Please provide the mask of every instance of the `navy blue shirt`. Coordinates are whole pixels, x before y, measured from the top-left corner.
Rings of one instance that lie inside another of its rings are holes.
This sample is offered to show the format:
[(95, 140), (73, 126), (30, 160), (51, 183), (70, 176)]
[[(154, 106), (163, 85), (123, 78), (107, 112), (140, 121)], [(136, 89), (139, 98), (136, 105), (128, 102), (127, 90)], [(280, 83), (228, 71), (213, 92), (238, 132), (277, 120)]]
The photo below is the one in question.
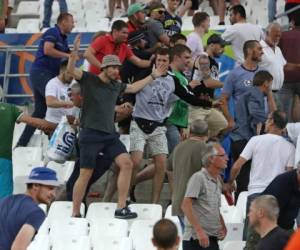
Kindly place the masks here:
[(38, 205), (30, 196), (23, 194), (18, 194), (7, 197), (0, 200), (0, 250), (10, 250), (13, 242), (19, 231), (24, 224), (28, 224), (32, 226), (37, 231), (43, 222), (45, 218), (45, 214), (41, 208)]
[(264, 94), (258, 88), (254, 86), (249, 86), (246, 90), (244, 94), (240, 97), (235, 106), (235, 110), (236, 118), (235, 120), (236, 126), (230, 135), (233, 141), (242, 140), (249, 140), (252, 136), (256, 135), (256, 125), (259, 123), (264, 123), (267, 118), (267, 114), (265, 110), (265, 103)]
[(298, 182), (297, 177), (297, 170), (294, 170), (278, 175), (269, 185), (261, 195), (271, 195), (275, 196), (278, 202), (280, 210), (278, 221), (278, 225), (282, 228), (287, 230), (292, 229), (300, 207), (300, 191)]
[(166, 34), (170, 37), (175, 34), (180, 33), (181, 33), (182, 21), (181, 17), (177, 15), (174, 16), (167, 11), (165, 11), (165, 19), (163, 23), (164, 29)]
[(44, 54), (44, 46), (45, 42), (50, 42), (54, 43), (54, 48), (62, 52), (69, 53), (70, 51), (68, 45), (67, 36), (64, 34), (62, 34), (58, 26), (56, 24), (55, 27), (48, 29), (42, 36), (39, 45), (35, 60), (32, 66), (33, 71), (34, 70), (46, 70), (54, 74), (54, 75), (58, 75), (61, 61), (61, 58), (57, 58), (49, 56)]

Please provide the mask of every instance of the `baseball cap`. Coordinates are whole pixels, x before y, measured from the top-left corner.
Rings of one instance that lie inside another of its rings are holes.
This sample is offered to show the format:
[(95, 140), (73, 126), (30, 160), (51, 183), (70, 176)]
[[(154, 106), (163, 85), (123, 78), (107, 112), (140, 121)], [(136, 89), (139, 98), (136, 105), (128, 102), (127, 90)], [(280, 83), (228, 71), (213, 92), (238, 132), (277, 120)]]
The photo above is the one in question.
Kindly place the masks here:
[(135, 32), (130, 32), (128, 38), (128, 43), (131, 44), (132, 44), (140, 40), (145, 39), (145, 37), (143, 31), (133, 31)]
[(216, 34), (212, 34), (208, 39), (207, 41), (207, 45), (212, 44), (221, 44), (219, 45), (224, 46), (228, 45), (230, 44), (223, 39), (222, 38), (220, 35)]
[(118, 56), (114, 55), (108, 55), (104, 56), (102, 61), (101, 68), (104, 68), (110, 66), (121, 66), (121, 63)]
[(146, 7), (146, 5), (142, 3), (133, 3), (135, 4), (131, 4), (128, 8), (127, 12), (127, 16), (131, 16), (140, 11), (143, 11)]
[(149, 10), (150, 12), (157, 9), (165, 9), (165, 6), (161, 3), (157, 2), (153, 2), (149, 4)]
[(59, 186), (60, 184), (60, 183), (57, 178), (56, 172), (53, 170), (49, 168), (45, 167), (36, 167), (32, 169), (30, 174), (25, 181), (26, 184), (30, 184), (33, 183), (45, 185), (54, 186)]

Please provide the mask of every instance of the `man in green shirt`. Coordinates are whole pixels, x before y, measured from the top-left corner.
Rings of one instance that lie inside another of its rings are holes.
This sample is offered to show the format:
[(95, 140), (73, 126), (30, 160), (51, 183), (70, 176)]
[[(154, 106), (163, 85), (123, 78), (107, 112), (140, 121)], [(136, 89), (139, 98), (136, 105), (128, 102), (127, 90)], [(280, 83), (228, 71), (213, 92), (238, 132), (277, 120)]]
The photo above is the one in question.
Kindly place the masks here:
[(14, 126), (16, 122), (18, 123), (23, 122), (41, 129), (44, 130), (50, 129), (47, 121), (31, 117), (25, 114), (18, 108), (14, 105), (2, 102), (0, 102), (0, 198), (7, 196), (12, 194), (13, 190), (12, 159), (12, 145), (14, 129)]

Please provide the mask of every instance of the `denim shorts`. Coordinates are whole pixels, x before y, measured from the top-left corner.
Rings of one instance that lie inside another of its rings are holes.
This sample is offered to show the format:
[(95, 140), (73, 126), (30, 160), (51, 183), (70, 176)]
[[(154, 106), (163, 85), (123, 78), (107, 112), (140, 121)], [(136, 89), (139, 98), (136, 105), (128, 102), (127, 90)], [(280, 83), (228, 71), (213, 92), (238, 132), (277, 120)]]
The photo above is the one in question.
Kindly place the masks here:
[(0, 158), (0, 199), (10, 195), (13, 193), (13, 178), (12, 165), (12, 161), (4, 158)]
[(93, 129), (89, 129), (85, 128), (80, 131), (79, 138), (80, 160), (80, 168), (90, 168), (95, 169), (97, 165), (96, 163), (98, 155), (103, 151), (107, 152), (106, 159), (110, 158), (112, 161), (119, 155), (123, 153), (127, 153), (126, 148), (119, 138), (119, 133), (113, 133), (111, 134), (99, 131)]

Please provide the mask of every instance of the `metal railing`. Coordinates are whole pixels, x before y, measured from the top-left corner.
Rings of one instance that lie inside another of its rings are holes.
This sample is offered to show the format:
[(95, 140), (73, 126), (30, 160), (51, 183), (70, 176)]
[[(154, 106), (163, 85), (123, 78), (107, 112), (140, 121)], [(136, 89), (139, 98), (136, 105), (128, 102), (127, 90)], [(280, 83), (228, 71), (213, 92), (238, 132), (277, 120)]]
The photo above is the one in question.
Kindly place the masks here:
[[(5, 102), (9, 98), (18, 98), (31, 97), (34, 95), (24, 94), (13, 94), (15, 93), (10, 94), (8, 93), (10, 81), (11, 78), (29, 77), (29, 73), (11, 73), (12, 56), (18, 53), (34, 52), (34, 55), (39, 47), (37, 45), (33, 45), (29, 46), (20, 45), (18, 46), (0, 46), (0, 53), (4, 53), (5, 64), (4, 69), (4, 73), (0, 75), (0, 80), (2, 77), (3, 81), (3, 99)], [(80, 46), (80, 51), (84, 51), (88, 46), (88, 44), (84, 44)], [(69, 47), (72, 49), (73, 45)]]

